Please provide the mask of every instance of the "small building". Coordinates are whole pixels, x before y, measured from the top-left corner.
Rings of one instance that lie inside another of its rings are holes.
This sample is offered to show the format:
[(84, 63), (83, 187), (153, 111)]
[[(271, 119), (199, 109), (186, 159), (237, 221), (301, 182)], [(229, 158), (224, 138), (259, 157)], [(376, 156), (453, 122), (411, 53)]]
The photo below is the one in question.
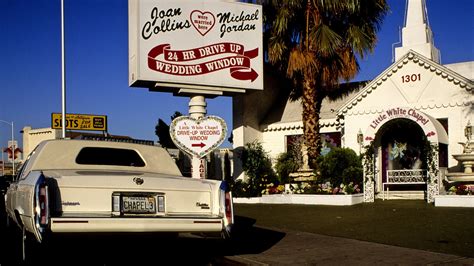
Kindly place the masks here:
[[(373, 80), (351, 85), (355, 88), (346, 95), (336, 100), (324, 99), (321, 110), (320, 131), (324, 145), (323, 151), (334, 146), (348, 147), (359, 153), (364, 151), (366, 145), (372, 145), (375, 153), (372, 194), (367, 196), (372, 199), (383, 190), (383, 186), (392, 170), (407, 169), (418, 169), (420, 165), (419, 156), (424, 144), (422, 140), (426, 139), (437, 148), (436, 171), (439, 171), (439, 181), (433, 193), (440, 190), (445, 171), (458, 171), (460, 167), (452, 155), (462, 153), (462, 146), (457, 143), (465, 141), (464, 130), (469, 121), (474, 122), (474, 61), (443, 65), (440, 61), (440, 53), (434, 44), (432, 33), (427, 20), (425, 0), (407, 0), (405, 23), (402, 32), (402, 46), (395, 48), (395, 62), (388, 67)], [(234, 97), (234, 148), (237, 150), (252, 141), (259, 140), (273, 159), (290, 149), (293, 142), (303, 134), (303, 124), (301, 120), (302, 109), (300, 101), (292, 101), (282, 93), (281, 82), (265, 79), (265, 91)], [(423, 192), (416, 186), (408, 190), (403, 197), (423, 197)], [(236, 163), (236, 177), (244, 177)]]
[(35, 147), (41, 142), (45, 140), (54, 139), (59, 139), (61, 136), (61, 129), (52, 129), (51, 127), (34, 129), (29, 126), (25, 126), (22, 131), (23, 135), (23, 145), (24, 157), (26, 158)]

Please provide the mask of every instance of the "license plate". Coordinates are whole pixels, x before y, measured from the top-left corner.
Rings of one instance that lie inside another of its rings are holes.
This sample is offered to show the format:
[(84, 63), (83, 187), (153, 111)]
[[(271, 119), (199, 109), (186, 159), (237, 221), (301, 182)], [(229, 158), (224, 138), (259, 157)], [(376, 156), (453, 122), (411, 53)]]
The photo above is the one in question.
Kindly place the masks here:
[(151, 196), (123, 196), (122, 199), (122, 212), (125, 213), (136, 213), (141, 214), (156, 213), (156, 202), (155, 197)]

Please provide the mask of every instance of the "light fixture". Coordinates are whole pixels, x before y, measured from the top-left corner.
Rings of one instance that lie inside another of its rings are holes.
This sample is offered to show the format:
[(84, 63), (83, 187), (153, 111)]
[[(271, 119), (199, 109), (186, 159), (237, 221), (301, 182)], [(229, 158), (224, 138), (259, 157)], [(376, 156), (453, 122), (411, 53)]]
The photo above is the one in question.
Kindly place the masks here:
[(357, 134), (357, 143), (360, 145), (362, 145), (363, 141), (363, 134), (360, 128)]

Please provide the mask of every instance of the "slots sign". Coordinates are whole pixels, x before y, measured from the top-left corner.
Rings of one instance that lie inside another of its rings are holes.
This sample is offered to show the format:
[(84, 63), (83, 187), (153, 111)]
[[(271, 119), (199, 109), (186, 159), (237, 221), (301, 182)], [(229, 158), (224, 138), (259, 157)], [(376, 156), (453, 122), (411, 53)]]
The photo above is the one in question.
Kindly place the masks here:
[[(74, 114), (66, 114), (66, 129), (71, 130), (82, 130), (103, 131), (107, 131), (107, 116), (103, 115)], [(62, 114), (58, 113), (52, 113), (51, 118), (51, 127), (54, 129), (62, 129)]]

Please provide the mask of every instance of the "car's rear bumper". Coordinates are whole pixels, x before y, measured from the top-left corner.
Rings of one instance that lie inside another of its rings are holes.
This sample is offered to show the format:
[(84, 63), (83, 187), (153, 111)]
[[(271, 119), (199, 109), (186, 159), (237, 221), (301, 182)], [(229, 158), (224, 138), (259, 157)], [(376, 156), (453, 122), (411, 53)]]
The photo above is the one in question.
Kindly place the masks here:
[(52, 233), (69, 233), (92, 232), (220, 232), (224, 230), (223, 221), (221, 218), (134, 218), (122, 218), (115, 217), (111, 218), (51, 218), (50, 229)]

